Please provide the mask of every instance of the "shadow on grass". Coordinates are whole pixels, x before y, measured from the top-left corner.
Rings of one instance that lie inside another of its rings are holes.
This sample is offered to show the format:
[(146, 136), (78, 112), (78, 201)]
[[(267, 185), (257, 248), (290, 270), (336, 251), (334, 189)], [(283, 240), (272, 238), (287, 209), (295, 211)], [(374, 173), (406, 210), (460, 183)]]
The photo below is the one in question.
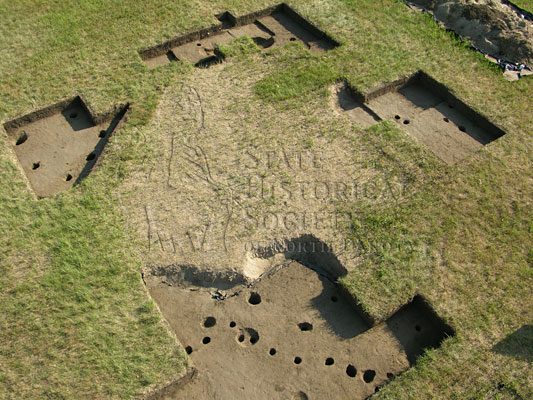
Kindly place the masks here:
[(515, 357), (527, 360), (532, 363), (533, 359), (533, 325), (524, 325), (492, 347), (492, 351), (501, 354)]

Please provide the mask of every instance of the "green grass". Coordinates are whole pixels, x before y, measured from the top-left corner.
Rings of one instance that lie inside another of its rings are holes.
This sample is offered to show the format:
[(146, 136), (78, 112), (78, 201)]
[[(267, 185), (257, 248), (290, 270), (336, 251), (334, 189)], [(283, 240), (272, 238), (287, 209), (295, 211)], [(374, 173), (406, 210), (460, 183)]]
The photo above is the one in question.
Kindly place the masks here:
[[(151, 153), (143, 144), (143, 128), (154, 111), (163, 87), (177, 84), (191, 71), (191, 66), (175, 63), (147, 72), (137, 51), (192, 29), (215, 23), (214, 14), (227, 9), (240, 15), (276, 3), (257, 1), (160, 1), (140, 2), (110, 0), (56, 1), (0, 1), (0, 120), (4, 121), (80, 93), (98, 113), (116, 104), (130, 101), (134, 106), (127, 126), (109, 143), (105, 162), (79, 188), (37, 202), (27, 188), (4, 133), (0, 145), (0, 249), (0, 398), (74, 399), (79, 398), (132, 398), (151, 384), (163, 382), (182, 372), (186, 361), (180, 346), (164, 325), (142, 285), (135, 239), (127, 230), (115, 192), (122, 179)], [(496, 67), (437, 26), (430, 17), (413, 12), (399, 1), (351, 0), (289, 2), (343, 44), (325, 55), (315, 57), (298, 44), (258, 55), (253, 43), (245, 38), (222, 50), (227, 56), (250, 64), (260, 58), (272, 71), (254, 88), (259, 98), (278, 107), (298, 109), (312, 96), (326, 96), (326, 87), (341, 76), (363, 92), (380, 83), (423, 69), (446, 85), (468, 104), (497, 122), (508, 134), (456, 167), (445, 167), (395, 127), (384, 122), (362, 133), (357, 128), (347, 134), (360, 135), (359, 142), (375, 156), (366, 162), (388, 173), (402, 173), (415, 190), (407, 201), (385, 207), (345, 205), (357, 212), (346, 236), (363, 242), (369, 251), (362, 265), (343, 281), (371, 314), (382, 318), (417, 292), (424, 294), (457, 330), (457, 336), (438, 350), (426, 354), (415, 367), (381, 390), (378, 399), (403, 398), (486, 399), (501, 382), (508, 389), (498, 391), (499, 398), (512, 398), (514, 391), (525, 399), (533, 395), (527, 359), (493, 351), (493, 346), (532, 320), (533, 237), (532, 78), (508, 83)], [(532, 11), (532, 1), (514, 1)]]
[[(290, 99), (312, 93), (323, 87), (334, 82), (336, 76), (330, 60), (325, 60), (321, 57), (313, 55), (305, 51), (299, 43), (289, 47), (294, 51), (285, 59), (276, 59), (280, 64), (286, 66), (282, 71), (275, 72), (267, 77), (255, 87), (256, 94), (262, 99), (266, 101), (276, 102)], [(298, 54), (297, 60), (294, 59), (294, 54)]]
[[(85, 187), (78, 192), (48, 200), (36, 201), (25, 193), (24, 184), (13, 178), (13, 163), (3, 161), (1, 165), (2, 178), (14, 183), (4, 188), (1, 194), (0, 224), (5, 234), (0, 241), (3, 251), (0, 267), (1, 358), (0, 379), (0, 398), (65, 398), (112, 397), (121, 398), (136, 394), (142, 388), (181, 371), (184, 363), (184, 355), (164, 326), (142, 287), (137, 269), (139, 264), (131, 255), (130, 246), (107, 190), (91, 190)], [(111, 186), (112, 182), (100, 181), (102, 185)]]
[(529, 0), (512, 0), (512, 4), (513, 3), (518, 6), (527, 11), (532, 12), (533, 12), (533, 1)]

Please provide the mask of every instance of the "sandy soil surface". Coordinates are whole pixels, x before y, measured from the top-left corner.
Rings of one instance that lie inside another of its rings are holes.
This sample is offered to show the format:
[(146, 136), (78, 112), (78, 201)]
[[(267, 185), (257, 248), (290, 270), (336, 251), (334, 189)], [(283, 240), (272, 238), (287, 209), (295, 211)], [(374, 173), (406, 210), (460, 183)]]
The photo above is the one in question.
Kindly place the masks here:
[[(149, 129), (154, 132), (160, 153), (121, 187), (121, 199), (131, 227), (146, 245), (142, 250), (146, 265), (184, 265), (236, 271), (253, 280), (270, 267), (268, 257), (276, 253), (329, 251), (311, 247), (317, 240), (334, 246), (333, 250), (348, 270), (357, 266), (358, 254), (346, 246), (340, 229), (351, 217), (341, 210), (347, 200), (355, 203), (368, 201), (383, 203), (400, 200), (403, 195), (402, 177), (390, 177), (357, 159), (353, 145), (348, 137), (322, 134), (339, 123), (351, 123), (330, 110), (328, 98), (318, 98), (305, 111), (277, 110), (259, 101), (253, 92), (254, 83), (261, 79), (261, 74), (241, 73), (229, 64), (220, 64), (207, 69), (196, 69), (188, 81), (167, 90)], [(309, 249), (301, 249), (291, 240), (309, 234)], [(297, 132), (290, 136), (284, 132)]]
[(388, 120), (395, 123), (423, 144), (442, 160), (452, 166), (497, 138), (492, 136), (490, 132), (480, 127), (470, 118), (441, 97), (419, 83), (414, 83), (378, 96), (365, 103), (360, 102), (344, 82), (340, 82), (331, 89), (332, 106), (338, 113), (345, 114), (361, 126), (366, 128), (381, 120)]
[(46, 197), (68, 189), (86, 177), (95, 165), (109, 138), (113, 133), (124, 114), (120, 113), (111, 121), (96, 124), (93, 118), (79, 100), (75, 100), (64, 109), (22, 125), (16, 129), (9, 131), (8, 135), (19, 162), (35, 194), (39, 197)]
[(403, 308), (388, 320), (374, 327), (370, 327), (343, 296), (328, 271), (313, 270), (296, 262), (286, 262), (280, 264), (259, 279), (250, 287), (237, 285), (225, 291), (230, 282), (220, 275), (218, 280), (207, 271), (181, 271), (177, 268), (147, 269), (144, 278), (150, 292), (159, 305), (163, 314), (187, 350), (198, 372), (195, 378), (166, 399), (323, 399), (329, 397), (337, 399), (365, 399), (379, 387), (410, 367), (424, 348), (437, 346), (444, 336), (442, 326), (429, 315), (421, 304), (415, 302)]

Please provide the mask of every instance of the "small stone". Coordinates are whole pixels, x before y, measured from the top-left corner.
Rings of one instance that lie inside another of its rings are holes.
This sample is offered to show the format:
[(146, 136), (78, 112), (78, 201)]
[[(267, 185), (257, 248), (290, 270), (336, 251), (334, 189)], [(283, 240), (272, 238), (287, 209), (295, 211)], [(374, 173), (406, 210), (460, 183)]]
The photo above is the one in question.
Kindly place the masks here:
[(505, 71), (503, 74), (505, 79), (509, 81), (515, 81), (519, 79), (520, 77), (520, 73), (517, 71)]

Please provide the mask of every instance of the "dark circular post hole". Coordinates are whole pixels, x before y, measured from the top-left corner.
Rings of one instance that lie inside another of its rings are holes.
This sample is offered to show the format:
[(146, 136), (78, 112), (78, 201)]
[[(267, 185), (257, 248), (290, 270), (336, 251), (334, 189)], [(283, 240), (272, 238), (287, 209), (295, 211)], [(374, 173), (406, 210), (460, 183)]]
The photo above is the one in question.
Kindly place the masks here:
[(257, 305), (261, 303), (261, 296), (256, 292), (252, 292), (250, 295), (248, 302), (253, 305)]
[(348, 365), (346, 369), (346, 373), (349, 377), (353, 378), (355, 377), (357, 373), (357, 370), (352, 364)]
[(215, 317), (209, 316), (204, 321), (203, 326), (206, 328), (210, 328), (215, 326), (216, 325), (216, 321)]
[(299, 323), (298, 326), (301, 331), (311, 331), (313, 329), (313, 325), (311, 323), (307, 322), (301, 322), (303, 323)]
[(259, 334), (255, 329), (251, 328), (246, 328), (246, 332), (247, 332), (250, 338), (249, 337), (249, 342), (253, 345), (257, 343), (258, 342), (260, 338)]
[(363, 380), (367, 383), (371, 383), (374, 379), (376, 375), (376, 373), (374, 370), (368, 369), (370, 370), (366, 370), (363, 374)]

